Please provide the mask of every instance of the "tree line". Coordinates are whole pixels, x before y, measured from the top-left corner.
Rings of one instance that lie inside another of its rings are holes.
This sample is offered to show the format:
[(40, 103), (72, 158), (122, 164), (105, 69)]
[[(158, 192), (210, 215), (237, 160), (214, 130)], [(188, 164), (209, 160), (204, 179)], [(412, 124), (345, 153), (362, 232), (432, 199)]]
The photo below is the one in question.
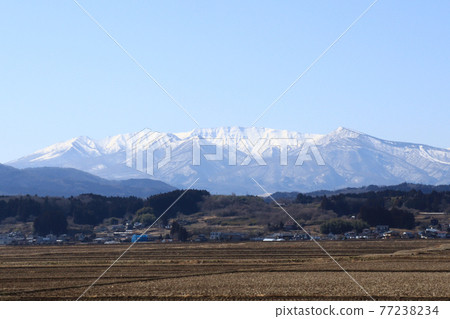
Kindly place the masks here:
[[(33, 222), (35, 233), (42, 235), (52, 233), (58, 235), (67, 232), (67, 219), (71, 218), (74, 224), (96, 226), (103, 223), (106, 218), (124, 218), (149, 224), (164, 213), (160, 221), (166, 226), (169, 219), (175, 218), (179, 212), (188, 215), (198, 211), (200, 202), (202, 202), (205, 196), (210, 196), (209, 192), (202, 190), (189, 190), (182, 196), (184, 190), (176, 190), (171, 192), (154, 195), (144, 199), (133, 197), (108, 197), (92, 194), (85, 194), (75, 197), (67, 198), (28, 196), (0, 197), (0, 223), (10, 217), (16, 222)], [(178, 228), (177, 232), (184, 238), (185, 234)]]
[(429, 194), (425, 194), (421, 191), (412, 190), (408, 191), (390, 190), (377, 191), (379, 192), (353, 193), (334, 195), (329, 197), (325, 196), (314, 197), (301, 193), (297, 195), (296, 202), (304, 204), (318, 203), (320, 208), (324, 210), (330, 210), (336, 213), (338, 217), (347, 216), (352, 215), (362, 220), (372, 227), (381, 224), (385, 224), (395, 228), (404, 228), (411, 229), (415, 227), (415, 221), (414, 214), (408, 210), (429, 211), (445, 211), (450, 212), (450, 192), (441, 192), (433, 191)]
[[(185, 194), (182, 189), (155, 195), (145, 199), (134, 197), (108, 197), (92, 194), (86, 194), (70, 198), (54, 197), (22, 196), (6, 196), (0, 197), (0, 223), (9, 218), (9, 223), (20, 222), (33, 222), (37, 234), (50, 233), (59, 234), (67, 231), (68, 219), (71, 224), (96, 226), (104, 223), (106, 219), (123, 219), (149, 225), (158, 218), (163, 225), (167, 225), (169, 220), (176, 219), (179, 214), (190, 215), (202, 210), (206, 212), (212, 211), (219, 217), (235, 216), (241, 214), (246, 214), (254, 219), (258, 217), (272, 216), (272, 204), (254, 196), (246, 196), (222, 195), (212, 196), (205, 190), (188, 190)], [(383, 190), (378, 192), (373, 192), (316, 197), (299, 193), (295, 202), (300, 212), (310, 209), (305, 207), (311, 207), (319, 213), (332, 212), (338, 217), (353, 216), (370, 226), (385, 224), (395, 228), (415, 228), (414, 211), (445, 211), (450, 212), (450, 192), (433, 192), (426, 194), (420, 191)], [(272, 222), (269, 228), (274, 231), (283, 228), (279, 223), (272, 220), (265, 219), (265, 223)], [(177, 230), (181, 237), (185, 237), (184, 231)]]

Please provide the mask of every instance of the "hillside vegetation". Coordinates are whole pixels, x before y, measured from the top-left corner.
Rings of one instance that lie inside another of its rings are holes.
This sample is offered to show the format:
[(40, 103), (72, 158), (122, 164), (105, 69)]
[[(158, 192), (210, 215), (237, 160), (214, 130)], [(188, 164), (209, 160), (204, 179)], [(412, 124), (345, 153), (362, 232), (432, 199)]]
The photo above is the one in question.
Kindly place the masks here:
[[(134, 197), (108, 197), (90, 194), (67, 198), (61, 197), (14, 196), (0, 197), (0, 220), (2, 232), (15, 230), (33, 224), (33, 232), (41, 234), (51, 232), (55, 234), (81, 232), (92, 232), (94, 226), (119, 224), (139, 222), (146, 226), (150, 225), (160, 217), (156, 226), (163, 227), (176, 221), (192, 234), (218, 230), (225, 231), (246, 231), (255, 235), (261, 235), (268, 232), (281, 231), (290, 224), (294, 230), (297, 226), (272, 200), (255, 196), (213, 195), (204, 190), (189, 190), (182, 196), (182, 189), (170, 192), (151, 196), (146, 199)], [(414, 190), (409, 191), (386, 190), (378, 192), (370, 192), (354, 194), (342, 194), (330, 196), (314, 196), (298, 194), (295, 200), (277, 200), (301, 226), (312, 227), (318, 232), (322, 225), (322, 232), (331, 229), (324, 226), (328, 222), (328, 227), (332, 221), (342, 229), (348, 230), (383, 224), (402, 229), (424, 228), (433, 221), (418, 218), (418, 212), (450, 212), (450, 192), (440, 192), (434, 191), (428, 194)]]

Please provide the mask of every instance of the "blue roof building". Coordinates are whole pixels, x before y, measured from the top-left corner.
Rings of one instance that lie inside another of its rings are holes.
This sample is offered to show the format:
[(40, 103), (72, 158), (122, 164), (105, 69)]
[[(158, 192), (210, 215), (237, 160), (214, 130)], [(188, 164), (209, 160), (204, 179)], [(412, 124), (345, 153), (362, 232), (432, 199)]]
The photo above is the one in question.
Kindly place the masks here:
[(144, 234), (145, 235), (134, 234), (131, 239), (132, 243), (137, 242), (135, 241), (144, 242), (148, 242), (148, 236)]

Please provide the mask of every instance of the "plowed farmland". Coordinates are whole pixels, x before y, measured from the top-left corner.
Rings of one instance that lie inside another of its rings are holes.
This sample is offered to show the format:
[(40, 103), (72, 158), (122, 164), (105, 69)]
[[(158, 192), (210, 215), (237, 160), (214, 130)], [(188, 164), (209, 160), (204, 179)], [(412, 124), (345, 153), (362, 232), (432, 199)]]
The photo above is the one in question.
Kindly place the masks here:
[[(83, 296), (82, 300), (368, 300), (368, 295), (349, 276), (353, 277), (375, 300), (450, 300), (450, 242), (445, 240), (388, 241), (329, 241), (320, 243), (348, 273), (343, 270), (313, 242), (205, 243), (170, 244), (140, 243), (134, 246)], [(76, 245), (72, 246), (0, 246), (0, 300), (75, 300), (127, 249), (129, 245)]]

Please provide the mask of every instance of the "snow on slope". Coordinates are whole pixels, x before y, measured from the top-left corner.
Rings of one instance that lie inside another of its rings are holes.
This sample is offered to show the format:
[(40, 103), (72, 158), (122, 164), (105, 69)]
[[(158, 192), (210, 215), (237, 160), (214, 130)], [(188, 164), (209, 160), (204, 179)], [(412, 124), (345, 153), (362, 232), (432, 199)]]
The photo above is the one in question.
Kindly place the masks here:
[[(80, 137), (42, 149), (30, 155), (7, 164), (18, 168), (48, 166), (77, 168), (107, 179), (154, 178), (178, 187), (188, 187), (196, 178), (200, 178), (195, 188), (205, 188), (216, 193), (260, 194), (262, 192), (249, 177), (256, 178), (269, 192), (280, 191), (311, 191), (319, 189), (334, 189), (346, 187), (355, 187), (372, 184), (385, 185), (407, 182), (433, 184), (450, 184), (450, 150), (417, 144), (387, 141), (341, 127), (327, 135), (311, 134), (262, 128), (220, 127), (209, 129), (195, 129), (189, 132), (175, 133), (167, 133), (153, 132), (142, 139), (149, 144), (156, 139), (161, 144), (154, 153), (156, 164), (164, 158), (168, 147), (171, 151), (171, 158), (165, 165), (155, 170), (152, 176), (126, 166), (126, 154), (127, 142), (135, 134), (126, 134), (95, 141), (87, 137)], [(300, 165), (295, 165), (301, 151), (306, 142), (316, 145), (325, 165), (318, 165), (312, 149), (307, 149), (310, 160), (306, 160)], [(291, 145), (287, 152), (287, 165), (280, 165), (281, 151), (279, 147), (269, 144), (278, 140), (298, 140), (298, 146)], [(200, 165), (193, 165), (193, 147), (200, 139), (207, 139), (214, 146), (201, 146)], [(263, 142), (265, 152), (261, 152), (266, 165), (259, 165), (255, 158), (247, 155), (258, 142)], [(223, 145), (223, 155), (221, 160), (207, 160), (204, 155), (216, 153), (217, 145)], [(230, 165), (233, 161), (233, 156), (228, 145), (235, 145), (237, 150), (235, 164)]]

